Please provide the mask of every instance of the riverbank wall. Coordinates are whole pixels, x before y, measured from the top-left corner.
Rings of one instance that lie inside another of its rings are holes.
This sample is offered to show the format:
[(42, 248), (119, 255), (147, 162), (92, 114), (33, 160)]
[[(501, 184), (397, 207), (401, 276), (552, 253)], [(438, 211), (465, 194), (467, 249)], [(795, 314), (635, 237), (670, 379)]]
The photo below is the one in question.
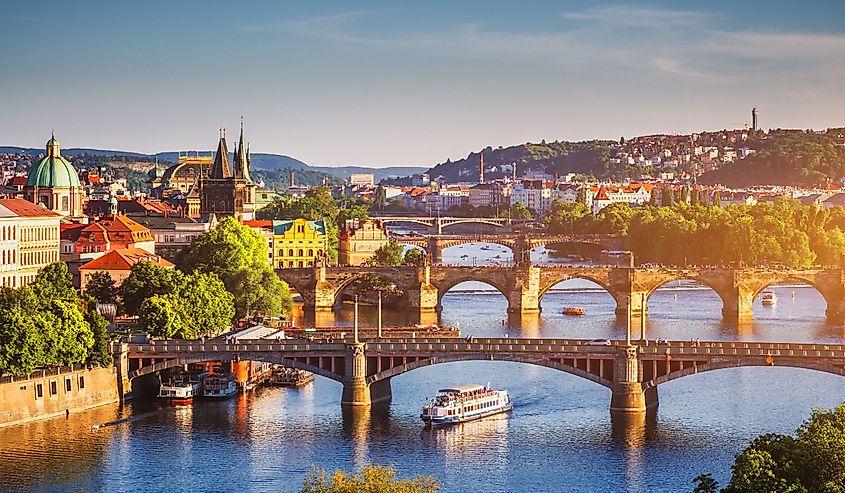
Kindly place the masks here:
[(60, 416), (120, 401), (119, 381), (116, 367), (90, 369), (80, 365), (44, 370), (38, 370), (26, 376), (19, 377), (7, 376), (0, 377), (0, 427), (18, 425), (37, 420)]

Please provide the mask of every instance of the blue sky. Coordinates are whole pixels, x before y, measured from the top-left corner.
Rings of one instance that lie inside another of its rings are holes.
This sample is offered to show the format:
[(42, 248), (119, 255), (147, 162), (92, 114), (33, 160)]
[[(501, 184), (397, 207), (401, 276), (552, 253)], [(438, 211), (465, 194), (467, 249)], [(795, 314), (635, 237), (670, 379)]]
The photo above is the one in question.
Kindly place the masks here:
[(4, 69), (0, 82), (0, 145), (42, 146), (53, 127), (63, 145), (146, 151), (213, 149), (220, 125), (234, 130), (243, 114), (253, 152), (283, 153), (317, 165), (429, 165), (485, 147), (545, 140), (574, 140), (738, 127), (750, 120), (750, 107), (758, 107), (763, 128), (845, 126), (845, 1), (695, 1), (603, 3), (576, 1), (496, 2), (277, 2), (209, 1), (152, 2), (3, 2), (0, 54)]

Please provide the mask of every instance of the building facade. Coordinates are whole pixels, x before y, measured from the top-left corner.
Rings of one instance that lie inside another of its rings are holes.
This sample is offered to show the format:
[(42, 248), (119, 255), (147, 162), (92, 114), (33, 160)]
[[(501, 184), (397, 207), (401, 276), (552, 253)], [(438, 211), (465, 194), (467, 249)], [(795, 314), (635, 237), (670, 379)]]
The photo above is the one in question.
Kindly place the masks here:
[(61, 215), (22, 199), (0, 199), (0, 260), (0, 286), (9, 287), (21, 287), (31, 283), (40, 269), (51, 263), (59, 261), (60, 225)]
[(115, 286), (119, 286), (130, 275), (132, 266), (139, 262), (146, 261), (158, 266), (170, 269), (175, 268), (174, 264), (159, 256), (138, 248), (121, 249), (113, 250), (79, 267), (80, 275), (80, 289), (84, 291), (92, 275), (98, 272), (105, 272), (114, 280)]
[(389, 240), (386, 228), (380, 221), (370, 220), (364, 221), (348, 220), (339, 234), (339, 244), (338, 261), (340, 265), (351, 266), (357, 266), (362, 265), (372, 258), (376, 250), (387, 244)]
[(274, 260), (276, 268), (297, 268), (313, 266), (320, 259), (325, 258), (328, 247), (328, 237), (324, 220), (311, 221), (301, 218), (291, 220), (276, 220), (272, 221), (273, 235)]

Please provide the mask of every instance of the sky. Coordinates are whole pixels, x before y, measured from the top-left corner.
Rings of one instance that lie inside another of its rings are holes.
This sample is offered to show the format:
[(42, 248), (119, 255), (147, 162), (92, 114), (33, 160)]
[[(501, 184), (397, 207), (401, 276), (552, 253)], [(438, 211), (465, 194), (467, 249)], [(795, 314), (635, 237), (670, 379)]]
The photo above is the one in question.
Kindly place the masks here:
[(86, 147), (150, 152), (215, 148), (220, 126), (234, 136), (242, 115), (252, 151), (285, 154), (314, 165), (429, 166), (485, 148), (551, 140), (577, 140), (738, 128), (750, 122), (751, 107), (758, 107), (762, 128), (822, 128), (845, 125), (845, 1), (686, 1), (606, 3), (579, 1), (357, 1), (284, 2), (274, 1), (101, 1), (47, 2), (4, 1), (0, 6), (0, 145), (43, 147), (52, 128), (64, 147)]

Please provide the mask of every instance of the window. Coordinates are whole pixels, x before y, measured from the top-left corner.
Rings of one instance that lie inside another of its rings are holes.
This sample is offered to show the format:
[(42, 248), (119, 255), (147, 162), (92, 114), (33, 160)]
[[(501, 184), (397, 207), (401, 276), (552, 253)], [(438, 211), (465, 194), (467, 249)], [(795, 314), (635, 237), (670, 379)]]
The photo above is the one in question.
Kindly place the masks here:
[(303, 249), (299, 249), (298, 252), (298, 256), (300, 257), (304, 256), (304, 252)]
[(39, 399), (43, 398), (43, 384), (38, 382), (35, 386), (35, 399)]
[(81, 390), (85, 388), (85, 379), (84, 375), (79, 375), (78, 380), (78, 389)]
[(54, 379), (49, 382), (50, 396), (58, 394), (57, 389), (57, 380)]
[(69, 199), (67, 196), (63, 196), (65, 197), (62, 197), (61, 202), (62, 205), (61, 210), (66, 211), (69, 209)]
[(72, 391), (72, 382), (70, 377), (66, 377), (65, 380), (65, 392), (68, 393)]
[(308, 251), (308, 255), (309, 257), (313, 257), (314, 255), (314, 251), (313, 249), (309, 249)]
[(299, 260), (301, 261), (298, 261), (298, 267), (301, 268), (303, 267), (303, 261)]
[(294, 256), (294, 252), (293, 249), (289, 249), (288, 251), (288, 255), (289, 257), (293, 257)]

